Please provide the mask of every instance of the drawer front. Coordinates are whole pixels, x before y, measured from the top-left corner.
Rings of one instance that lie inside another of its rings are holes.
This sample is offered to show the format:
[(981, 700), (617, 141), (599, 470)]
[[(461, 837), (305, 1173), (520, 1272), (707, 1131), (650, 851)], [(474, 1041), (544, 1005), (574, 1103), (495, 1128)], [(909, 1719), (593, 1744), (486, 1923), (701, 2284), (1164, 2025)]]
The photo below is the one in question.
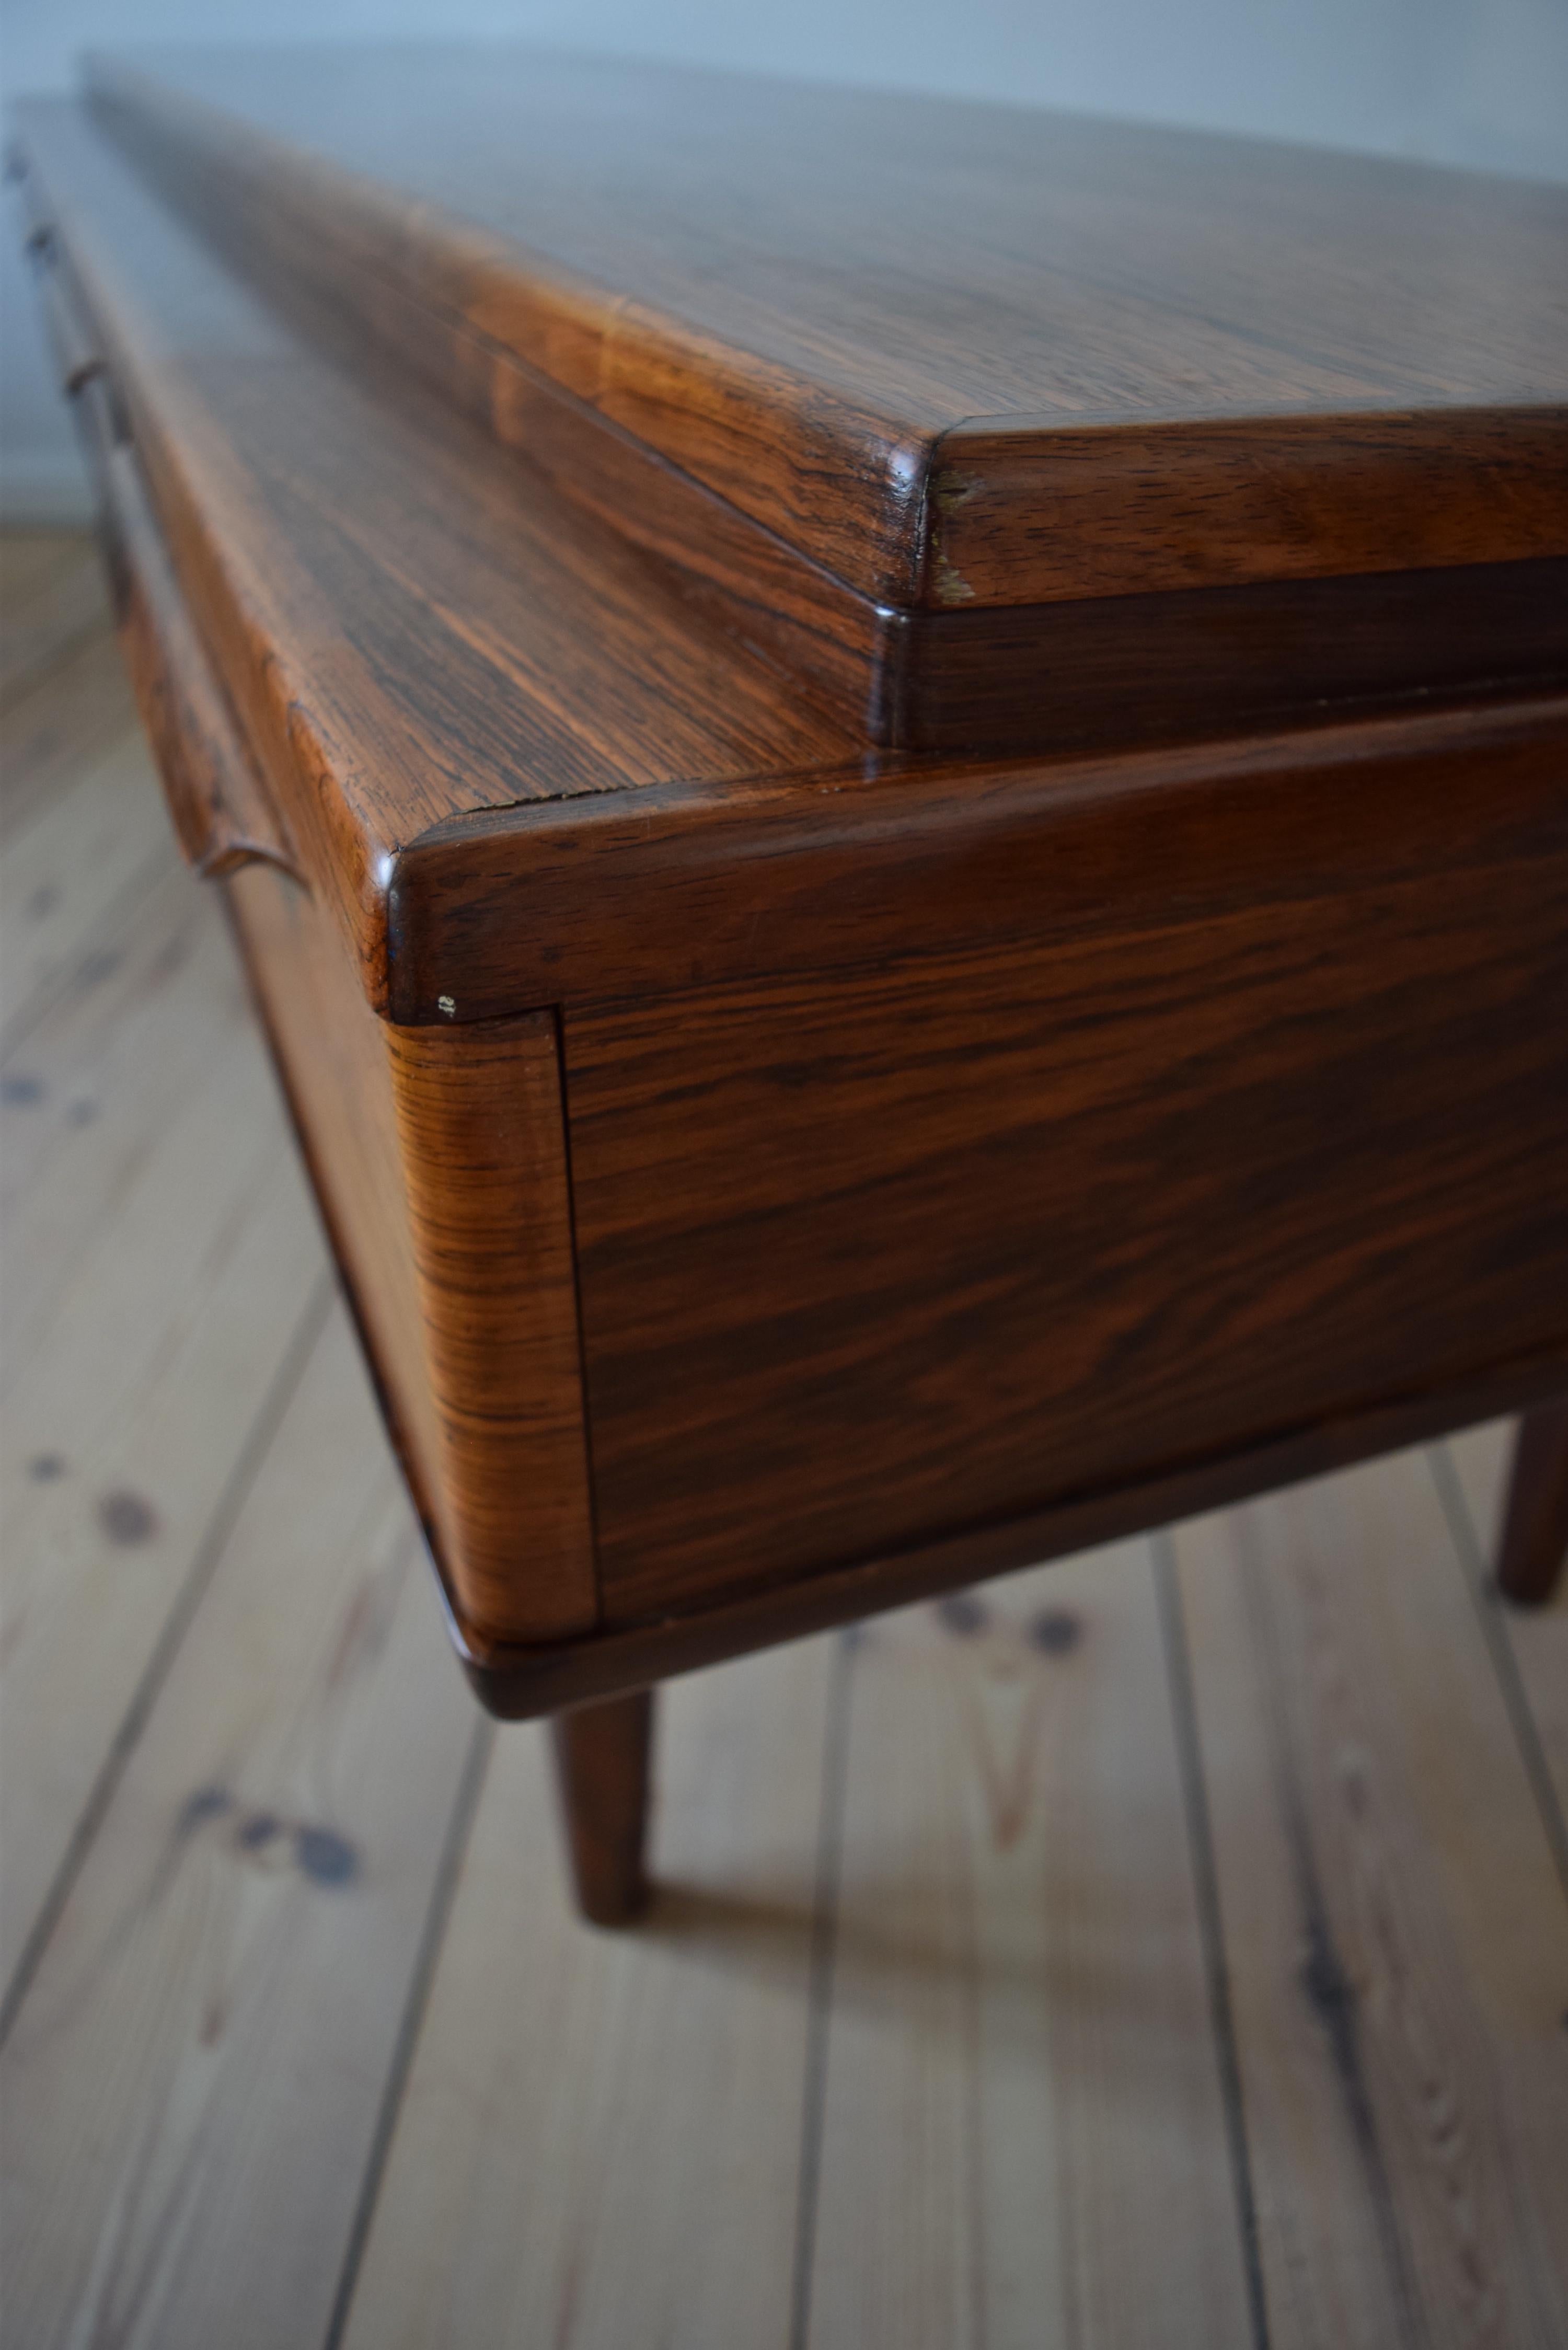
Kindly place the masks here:
[(1538, 854), (1311, 897), (1261, 902), (1167, 927), (721, 992), (567, 1018), (568, 1099), (603, 1604), (610, 1626), (913, 1546), (1442, 1389), (1518, 1357), (1568, 1350), (1568, 858), (1558, 831)]

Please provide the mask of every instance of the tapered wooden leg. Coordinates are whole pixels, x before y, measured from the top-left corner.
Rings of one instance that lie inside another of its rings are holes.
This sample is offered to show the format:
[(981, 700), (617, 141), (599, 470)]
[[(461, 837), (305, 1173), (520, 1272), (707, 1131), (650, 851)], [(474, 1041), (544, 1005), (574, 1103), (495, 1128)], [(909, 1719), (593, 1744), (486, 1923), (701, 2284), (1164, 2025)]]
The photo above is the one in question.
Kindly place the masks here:
[(1497, 1581), (1503, 1593), (1518, 1604), (1539, 1605), (1550, 1597), (1568, 1553), (1568, 1399), (1533, 1410), (1521, 1419), (1516, 1440), (1503, 1530), (1497, 1561)]
[(650, 1690), (556, 1714), (551, 1721), (559, 1796), (579, 1908), (589, 1920), (607, 1927), (630, 1922), (646, 1906), (649, 1890), (643, 1866), (649, 1808), (654, 1699)]

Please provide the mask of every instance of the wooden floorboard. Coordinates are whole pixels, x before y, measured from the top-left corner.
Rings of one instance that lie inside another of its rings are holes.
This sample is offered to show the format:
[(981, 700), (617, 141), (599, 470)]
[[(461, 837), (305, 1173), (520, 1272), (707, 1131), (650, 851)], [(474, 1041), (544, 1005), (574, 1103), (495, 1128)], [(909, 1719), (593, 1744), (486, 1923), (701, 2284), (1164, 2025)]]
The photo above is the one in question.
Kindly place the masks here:
[(1175, 1544), (1210, 1816), (1270, 2322), (1274, 2350), (1317, 2343), (1428, 2350), (1494, 2343), (1537, 2350), (1568, 2340), (1568, 2043), (1563, 2022), (1568, 1974), (1568, 1907), (1530, 1775), (1424, 1457), (1411, 1453), (1177, 1530)]
[(132, 712), (118, 642), (106, 619), (21, 693), (12, 708), (0, 714), (0, 847), (67, 783), (126, 729)]
[(327, 1274), (319, 1230), (278, 1117), (275, 1091), (238, 1003), (228, 941), (180, 876), (178, 901), (152, 904), (109, 986), (61, 1002), (31, 1038), (23, 1087), (6, 1107), (0, 1254), (7, 1332), (0, 1386), (0, 1535), (6, 1564), (0, 1606), (0, 1984), (8, 1983), (174, 1604), (208, 1550), (239, 1461)]
[(105, 625), (108, 603), (100, 560), (91, 540), (77, 533), (38, 533), (0, 536), (0, 712), (11, 710), (34, 687), (38, 678)]
[(328, 2316), (474, 1719), (466, 1692), (450, 1671), (416, 1531), (371, 1421), (371, 1404), (341, 1308), (326, 1324), (48, 1943), (0, 2062), (5, 2151), (4, 2261), (7, 2324), (36, 2350), (88, 2340), (173, 2350), (320, 2340)]
[(869, 1624), (856, 1645), (809, 2334), (811, 2344), (941, 2349), (1040, 2340), (1241, 2349), (1248, 2327), (1244, 2268), (1149, 1546), (1135, 1542)]
[(636, 1934), (604, 1934), (576, 1921), (563, 1896), (545, 1733), (533, 1726), (499, 1736), (353, 2299), (347, 2340), (352, 2350), (415, 2350), (415, 2345), (675, 2344), (712, 2350), (738, 2343), (788, 2350), (796, 2245), (826, 1716), (832, 1679), (833, 1644), (819, 1639), (695, 1677), (670, 1690), (657, 1756), (656, 1908)]
[(139, 734), (129, 723), (109, 746), (54, 791), (6, 843), (0, 865), (0, 1054), (6, 1057), (90, 950), (118, 905), (147, 889), (175, 862), (148, 754)]
[(663, 1701), (652, 1916), (629, 1935), (584, 1928), (566, 1904), (542, 1732), (483, 1727), (444, 1648), (426, 1563), (379, 1430), (216, 909), (175, 863), (81, 543), (36, 534), (2, 548), (0, 1291), (5, 1308), (0, 1710), (0, 2344), (172, 2350), (507, 2350), (908, 2345), (1527, 2350), (1568, 2340), (1568, 1598), (1533, 1615), (1503, 1607), (1487, 1577), (1510, 1432), (1503, 1427), (675, 1685)]

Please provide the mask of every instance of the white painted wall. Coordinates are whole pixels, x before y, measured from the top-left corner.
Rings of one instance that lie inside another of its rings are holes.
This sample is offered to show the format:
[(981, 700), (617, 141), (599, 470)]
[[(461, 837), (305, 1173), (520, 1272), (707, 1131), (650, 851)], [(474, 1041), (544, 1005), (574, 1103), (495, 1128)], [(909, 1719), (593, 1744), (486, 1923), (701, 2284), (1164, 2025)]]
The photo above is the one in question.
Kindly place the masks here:
[[(1039, 104), (1283, 137), (1568, 182), (1568, 0), (788, 0), (741, 9), (722, 0), (270, 0), (267, 7), (213, 5), (213, 0), (0, 0), (0, 95), (68, 90), (79, 50), (161, 40), (228, 41), (518, 36), (569, 47)], [(12, 208), (0, 256), (0, 494), (11, 514), (79, 512), (84, 495), (70, 434), (43, 356)]]

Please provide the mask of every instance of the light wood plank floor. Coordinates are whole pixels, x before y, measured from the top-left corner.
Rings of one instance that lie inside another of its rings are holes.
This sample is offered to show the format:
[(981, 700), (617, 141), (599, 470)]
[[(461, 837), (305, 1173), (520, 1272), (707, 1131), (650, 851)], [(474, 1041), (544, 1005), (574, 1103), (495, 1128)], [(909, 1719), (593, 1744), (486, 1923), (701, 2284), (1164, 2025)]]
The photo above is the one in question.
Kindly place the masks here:
[(569, 1913), (540, 1731), (486, 1727), (460, 1681), (215, 904), (177, 866), (83, 543), (36, 535), (1, 548), (0, 1042), (5, 1582), (0, 1636), (0, 1975), (5, 2193), (0, 2329), (8, 2350), (753, 2350), (1081, 2349), (1562, 2350), (1568, 2330), (1568, 1606), (1529, 1618), (1502, 1611), (1485, 1578), (1509, 1433), (1501, 1427), (673, 1685), (660, 1733), (656, 1911), (635, 1934), (598, 1935)]

